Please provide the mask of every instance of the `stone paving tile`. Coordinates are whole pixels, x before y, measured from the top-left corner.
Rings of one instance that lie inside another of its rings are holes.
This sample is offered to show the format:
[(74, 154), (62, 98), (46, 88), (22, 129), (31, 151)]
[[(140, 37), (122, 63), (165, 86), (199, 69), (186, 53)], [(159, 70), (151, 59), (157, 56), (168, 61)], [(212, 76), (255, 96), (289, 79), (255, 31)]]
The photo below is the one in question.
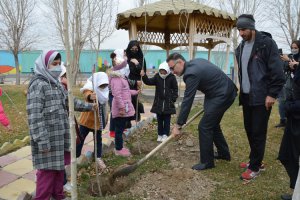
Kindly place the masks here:
[(5, 166), (2, 170), (15, 174), (21, 176), (32, 171), (33, 170), (32, 161), (27, 159), (23, 159), (9, 165)]
[(35, 180), (36, 170), (34, 170), (28, 173), (23, 175), (22, 177), (25, 179), (27, 179), (35, 182)]
[(91, 142), (92, 144), (92, 146), (88, 145), (83, 146), (82, 153), (83, 154), (84, 154), (89, 151), (93, 152), (94, 150), (93, 142)]
[(31, 148), (30, 146), (26, 146), (16, 151), (9, 154), (8, 155), (14, 156), (18, 158), (24, 158), (30, 155), (31, 153)]
[(32, 181), (22, 178), (19, 179), (1, 188), (0, 189), (0, 198), (7, 200), (16, 200), (19, 195), (24, 191), (25, 192), (32, 193), (35, 189), (35, 183)]
[(93, 132), (90, 132), (85, 139), (84, 144), (86, 144), (92, 141), (93, 141)]
[(6, 155), (1, 157), (0, 158), (0, 167), (3, 167), (14, 162), (18, 161), (20, 159), (15, 156), (10, 155)]
[(18, 177), (17, 175), (13, 174), (10, 173), (2, 170), (0, 170), (0, 189), (3, 186), (8, 184), (16, 180)]

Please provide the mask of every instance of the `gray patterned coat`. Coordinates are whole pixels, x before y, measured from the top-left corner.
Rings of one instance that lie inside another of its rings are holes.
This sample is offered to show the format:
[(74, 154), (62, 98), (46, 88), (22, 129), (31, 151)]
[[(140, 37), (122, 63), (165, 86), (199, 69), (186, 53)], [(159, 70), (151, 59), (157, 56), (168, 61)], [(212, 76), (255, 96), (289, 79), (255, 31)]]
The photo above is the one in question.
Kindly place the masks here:
[[(33, 78), (29, 85), (27, 96), (27, 110), (30, 129), (33, 165), (35, 169), (64, 170), (64, 152), (69, 151), (70, 143), (70, 134), (68, 116), (66, 107), (67, 103), (66, 95), (63, 95), (61, 88), (58, 88), (56, 84), (51, 83), (43, 77), (39, 76), (34, 78)], [(92, 110), (92, 104), (87, 103), (77, 99), (75, 99), (74, 104), (75, 110), (80, 111), (88, 111)], [(42, 153), (43, 150), (51, 150), (47, 153)]]
[[(65, 101), (65, 95), (63, 94), (63, 90), (56, 85), (47, 81), (47, 79), (41, 77), (39, 78), (34, 78), (29, 85), (27, 96), (27, 109), (30, 132), (32, 152), (32, 158), (34, 169), (64, 170), (64, 151), (69, 151), (70, 143), (70, 138), (68, 116)], [(45, 151), (49, 150), (48, 154), (41, 151)]]

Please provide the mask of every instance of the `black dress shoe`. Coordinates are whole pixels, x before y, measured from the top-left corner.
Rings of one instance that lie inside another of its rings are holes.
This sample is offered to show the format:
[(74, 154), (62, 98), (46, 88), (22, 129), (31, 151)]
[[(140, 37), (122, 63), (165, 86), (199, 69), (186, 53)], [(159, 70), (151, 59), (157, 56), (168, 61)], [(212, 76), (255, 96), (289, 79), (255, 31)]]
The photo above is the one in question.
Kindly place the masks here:
[(195, 165), (191, 168), (194, 170), (204, 170), (212, 168), (216, 167), (214, 166), (216, 165), (209, 163), (199, 163)]
[(231, 156), (229, 155), (218, 154), (218, 152), (215, 152), (214, 154), (214, 158), (217, 159), (226, 160), (227, 161), (231, 161)]
[(288, 194), (283, 194), (282, 196), (281, 194), (281, 199), (284, 200), (292, 200), (292, 195)]

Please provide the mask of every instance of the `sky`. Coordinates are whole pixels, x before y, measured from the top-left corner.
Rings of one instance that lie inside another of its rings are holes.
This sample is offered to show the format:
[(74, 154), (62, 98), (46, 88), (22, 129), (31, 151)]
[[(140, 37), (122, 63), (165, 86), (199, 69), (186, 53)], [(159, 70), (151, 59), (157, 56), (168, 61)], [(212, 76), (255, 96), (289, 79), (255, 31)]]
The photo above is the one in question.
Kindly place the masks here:
[[(126, 49), (127, 46), (129, 42), (129, 35), (128, 31), (122, 30), (116, 30), (111, 37), (106, 40), (102, 45), (102, 48), (107, 49), (115, 49), (119, 48)], [(120, 13), (133, 8), (135, 7), (134, 2), (137, 0), (119, 0), (120, 3), (119, 4), (118, 13)]]
[[(61, 43), (59, 46), (56, 41), (57, 39), (61, 40), (57, 36), (55, 29), (53, 26), (48, 25), (47, 21), (47, 17), (45, 17), (45, 13), (47, 12), (47, 8), (40, 3), (35, 11), (39, 15), (44, 16), (38, 21), (36, 29), (34, 30), (38, 30), (38, 32), (41, 37), (35, 45), (33, 49), (37, 49), (41, 50), (46, 49), (64, 49)], [(128, 31), (122, 30), (116, 30), (111, 37), (105, 40), (101, 45), (100, 49), (115, 49), (120, 48), (124, 49), (127, 47), (129, 40), (129, 36)], [(118, 13), (134, 8), (137, 0), (119, 0), (118, 9)], [(275, 35), (274, 39), (277, 43), (279, 48), (283, 48), (284, 53), (290, 51), (289, 47), (286, 43), (285, 39), (281, 37), (277, 37), (277, 39)], [(258, 30), (264, 30), (273, 32), (275, 31), (270, 28), (275, 27), (271, 26), (266, 28), (266, 26), (260, 27), (261, 23), (257, 23)], [(157, 49), (158, 47), (151, 46), (151, 49)], [(113, 22), (115, 26), (115, 19)], [(43, 0), (46, 1), (48, 0)], [(37, 1), (40, 2), (42, 1)]]
[[(41, 50), (48, 49), (63, 49), (63, 45), (57, 45), (57, 43), (52, 41), (58, 40), (57, 39), (56, 32), (52, 26), (48, 24), (47, 23), (47, 15), (46, 17), (47, 8), (43, 5), (41, 1), (38, 1), (38, 5), (36, 7), (34, 15), (41, 15), (42, 17), (37, 21), (35, 30), (38, 30), (38, 34), (40, 35), (39, 41), (35, 44), (33, 49), (37, 49)], [(109, 49), (126, 48), (129, 42), (129, 36), (128, 31), (122, 30), (116, 30), (112, 35), (112, 36), (104, 41), (100, 48), (103, 49)], [(131, 9), (135, 7), (135, 1), (137, 0), (119, 0), (118, 11), (118, 13)], [(115, 20), (113, 22), (115, 25)]]

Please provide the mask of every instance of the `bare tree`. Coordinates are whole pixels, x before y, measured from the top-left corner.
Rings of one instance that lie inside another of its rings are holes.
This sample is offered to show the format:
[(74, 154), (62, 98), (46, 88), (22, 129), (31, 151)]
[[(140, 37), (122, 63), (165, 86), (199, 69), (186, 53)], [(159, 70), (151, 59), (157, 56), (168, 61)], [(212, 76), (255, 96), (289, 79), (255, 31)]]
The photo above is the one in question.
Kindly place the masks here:
[(282, 30), (283, 34), (281, 32), (280, 36), (284, 35), (285, 41), (286, 39), (287, 44), (291, 45), (291, 41), (297, 40), (300, 35), (300, 1), (298, 0), (272, 0), (274, 1), (269, 1), (270, 6), (271, 4), (271, 10), (274, 11), (270, 13), (273, 22), (275, 21), (278, 27)]
[(8, 49), (13, 54), (15, 62), (16, 72), (16, 84), (20, 86), (20, 73), (18, 53), (23, 51), (29, 48), (33, 43), (35, 38), (31, 32), (30, 34), (30, 29), (32, 25), (30, 18), (35, 5), (35, 0), (0, 0), (0, 41), (4, 48)]
[[(70, 35), (72, 55), (73, 56), (72, 61), (70, 64), (71, 72), (74, 78), (74, 85), (76, 82), (76, 78), (79, 71), (79, 62), (80, 54), (84, 46), (88, 45), (87, 41), (89, 41), (91, 36), (91, 32), (95, 27), (99, 26), (98, 16), (102, 14), (102, 2), (107, 0), (69, 0), (68, 5), (70, 30), (69, 36)], [(66, 46), (65, 39), (63, 33), (63, 26), (62, 15), (63, 11), (62, 9), (61, 0), (50, 0), (45, 2), (50, 11), (47, 15), (51, 15), (50, 19), (53, 19), (53, 23), (55, 26), (59, 36), (65, 47)], [(110, 24), (107, 26), (112, 26), (115, 24)]]
[(90, 36), (89, 41), (90, 39), (91, 49), (92, 49), (97, 52), (96, 53), (96, 61), (98, 58), (100, 49), (100, 45), (108, 38), (110, 37), (115, 30), (115, 28), (113, 25), (113, 16), (117, 11), (119, 6), (115, 6), (115, 2), (111, 0), (101, 0), (101, 5), (99, 9), (99, 13), (95, 17), (95, 21), (97, 22), (90, 32)]
[(68, 79), (67, 78), (68, 83), (68, 87), (69, 89), (68, 94), (69, 114), (70, 130), (71, 140), (71, 182), (72, 188), (71, 192), (72, 198), (73, 200), (77, 200), (78, 196), (77, 191), (77, 172), (76, 151), (76, 134), (74, 116), (74, 97), (72, 92), (73, 90), (72, 78), (70, 70), (70, 66), (71, 54), (70, 50), (69, 33), (68, 11), (67, 7), (68, 3), (68, 0), (64, 0), (63, 3), (63, 19), (64, 23), (63, 32), (65, 40), (66, 54), (66, 67), (67, 71), (66, 71)]

